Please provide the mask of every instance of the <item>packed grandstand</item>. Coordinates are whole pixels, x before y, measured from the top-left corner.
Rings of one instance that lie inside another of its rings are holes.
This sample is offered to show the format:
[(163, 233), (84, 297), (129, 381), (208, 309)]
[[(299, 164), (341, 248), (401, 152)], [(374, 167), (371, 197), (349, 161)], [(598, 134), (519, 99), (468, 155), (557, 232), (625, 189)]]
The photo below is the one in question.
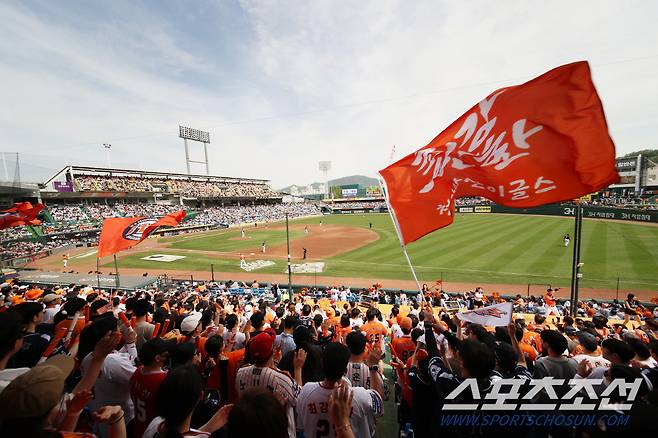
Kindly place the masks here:
[[(292, 297), (276, 284), (243, 283), (234, 281), (211, 283), (173, 282), (131, 292), (99, 290), (89, 286), (45, 287), (8, 279), (1, 286), (0, 321), (0, 403), (2, 436), (44, 436), (43, 427), (53, 427), (64, 437), (93, 432), (98, 436), (120, 437), (213, 436), (243, 437), (270, 436), (278, 438), (301, 436), (382, 437), (386, 418), (397, 419), (398, 426), (388, 432), (401, 436), (430, 437), (496, 436), (508, 427), (505, 410), (535, 393), (537, 405), (524, 404), (514, 415), (545, 419), (517, 424), (516, 432), (541, 434), (549, 430), (551, 436), (616, 436), (618, 423), (637, 432), (650, 432), (656, 413), (653, 401), (658, 383), (658, 324), (654, 314), (643, 312), (630, 295), (625, 303), (605, 308), (584, 307), (572, 318), (561, 305), (553, 314), (552, 291), (548, 291), (540, 313), (516, 313), (511, 325), (493, 328), (459, 320), (446, 306), (446, 300), (457, 301), (459, 306), (474, 311), (503, 300), (480, 290), (454, 298), (427, 287), (422, 295), (388, 294), (376, 286), (357, 292), (344, 287), (299, 291)], [(495, 427), (481, 429), (454, 418), (471, 413), (472, 396), (456, 390), (471, 380), (482, 395), (493, 393), (504, 382), (518, 386), (518, 397), (505, 397), (504, 405), (494, 405), (495, 400), (483, 401), (489, 415), (499, 415)], [(579, 414), (552, 413), (557, 401), (564, 406), (601, 400), (601, 411)], [(611, 399), (609, 385), (616, 380), (639, 385), (632, 392), (616, 391)], [(604, 409), (610, 403), (634, 403), (632, 415)], [(587, 393), (568, 392), (574, 378), (592, 387)], [(554, 386), (537, 389), (536, 383), (547, 377), (557, 379)], [(520, 297), (514, 302), (516, 312), (531, 311)], [(52, 410), (57, 412), (52, 423), (44, 423), (41, 417)], [(614, 318), (632, 314), (627, 325)], [(335, 434), (321, 434), (328, 426)], [(59, 403), (63, 392), (67, 403)]]
[(79, 166), (69, 166), (58, 172), (44, 183), (40, 192), (45, 208), (40, 226), (26, 226), (7, 228), (0, 231), (0, 258), (4, 260), (23, 259), (48, 254), (54, 249), (82, 243), (96, 243), (103, 219), (110, 218), (143, 216), (148, 217), (160, 217), (181, 209), (186, 210), (188, 219), (179, 226), (190, 231), (201, 228), (226, 227), (239, 224), (280, 221), (286, 217), (295, 218), (322, 214), (318, 202), (282, 203), (282, 195), (272, 190), (267, 180), (178, 174), (121, 169), (108, 169)]

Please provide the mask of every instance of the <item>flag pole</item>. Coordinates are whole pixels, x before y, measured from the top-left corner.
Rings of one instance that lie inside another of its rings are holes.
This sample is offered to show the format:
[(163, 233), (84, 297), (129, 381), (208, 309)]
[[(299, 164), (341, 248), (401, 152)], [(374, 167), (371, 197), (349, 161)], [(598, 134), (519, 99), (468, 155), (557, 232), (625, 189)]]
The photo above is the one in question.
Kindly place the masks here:
[(391, 205), (389, 201), (387, 189), (385, 181), (383, 178), (378, 178), (381, 190), (382, 190), (389, 214), (394, 225), (400, 244), (402, 250), (416, 284), (420, 294), (422, 290), (414, 268), (412, 264), (404, 243), (397, 219)]
[(99, 262), (99, 257), (97, 257), (96, 269), (97, 283), (97, 287), (100, 291), (100, 285)]
[(286, 228), (286, 232), (287, 254), (287, 258), (288, 280), (288, 292), (289, 298), (292, 303), (293, 300), (293, 296), (291, 284), (291, 254), (290, 250), (289, 229), (289, 218), (288, 213), (285, 214)]
[(577, 310), (577, 304), (579, 297), (579, 279), (581, 275), (579, 271), (582, 265), (580, 262), (580, 255), (582, 224), (582, 206), (578, 201), (575, 208), (574, 237), (573, 259), (572, 264), (571, 291), (570, 297), (571, 299), (571, 303), (570, 312), (572, 316), (576, 316)]
[(118, 266), (116, 254), (113, 255), (114, 259), (115, 270), (116, 278), (115, 276), (116, 284), (116, 288), (118, 289), (120, 286), (120, 280)]

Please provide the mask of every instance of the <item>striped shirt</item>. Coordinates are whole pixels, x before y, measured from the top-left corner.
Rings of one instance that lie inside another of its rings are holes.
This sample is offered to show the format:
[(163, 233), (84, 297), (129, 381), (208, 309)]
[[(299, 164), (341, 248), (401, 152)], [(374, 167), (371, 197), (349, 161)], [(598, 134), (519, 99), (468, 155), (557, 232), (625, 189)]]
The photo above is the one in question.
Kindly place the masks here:
[(263, 388), (277, 394), (285, 400), (288, 423), (289, 434), (290, 438), (296, 438), (295, 427), (294, 410), (301, 387), (287, 373), (268, 367), (259, 367), (254, 365), (250, 365), (239, 369), (237, 373), (236, 382), (236, 388), (238, 393), (238, 397), (245, 391), (251, 388)]
[(347, 377), (353, 387), (362, 387), (367, 389), (371, 389), (370, 372), (369, 367), (364, 363), (358, 363), (350, 362), (348, 364), (346, 377)]

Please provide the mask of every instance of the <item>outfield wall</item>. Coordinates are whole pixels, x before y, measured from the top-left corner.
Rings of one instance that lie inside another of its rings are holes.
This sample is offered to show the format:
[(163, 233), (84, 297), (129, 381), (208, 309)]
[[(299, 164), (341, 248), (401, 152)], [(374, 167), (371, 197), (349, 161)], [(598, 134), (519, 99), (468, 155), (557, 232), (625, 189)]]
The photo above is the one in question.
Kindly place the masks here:
[[(551, 204), (537, 207), (522, 209), (507, 207), (495, 204), (478, 204), (480, 205), (461, 206), (456, 208), (457, 212), (462, 213), (494, 213), (523, 214), (573, 217), (575, 214), (575, 206), (566, 204)], [(636, 210), (605, 207), (583, 206), (583, 218), (606, 219), (640, 222), (658, 223), (658, 210)]]

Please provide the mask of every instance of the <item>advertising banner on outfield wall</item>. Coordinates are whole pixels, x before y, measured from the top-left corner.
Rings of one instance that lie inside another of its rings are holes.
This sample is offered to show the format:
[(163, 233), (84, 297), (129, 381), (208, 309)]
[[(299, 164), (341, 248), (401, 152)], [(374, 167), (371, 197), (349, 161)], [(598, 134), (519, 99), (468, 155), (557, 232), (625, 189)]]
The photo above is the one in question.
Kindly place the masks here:
[[(538, 207), (523, 209), (518, 209), (496, 205), (488, 205), (458, 208), (460, 213), (488, 213), (529, 214), (559, 216), (575, 216), (575, 206), (571, 205), (550, 204)], [(583, 206), (583, 218), (606, 219), (611, 219), (629, 221), (651, 222), (658, 223), (658, 211), (654, 210), (636, 210), (601, 207)]]

